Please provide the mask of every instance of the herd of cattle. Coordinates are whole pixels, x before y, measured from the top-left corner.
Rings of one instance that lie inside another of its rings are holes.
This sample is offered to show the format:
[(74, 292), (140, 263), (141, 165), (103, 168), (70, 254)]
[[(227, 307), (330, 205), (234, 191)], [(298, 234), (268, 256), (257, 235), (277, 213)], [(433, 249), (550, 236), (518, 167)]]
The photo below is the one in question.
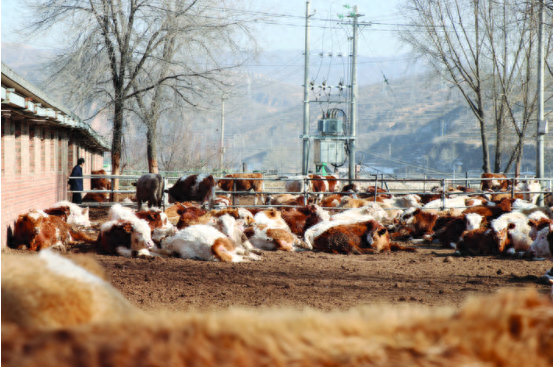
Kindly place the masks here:
[[(101, 225), (98, 236), (94, 238), (83, 229), (91, 226), (87, 210), (65, 201), (43, 210), (33, 210), (20, 216), (15, 224), (11, 247), (38, 250), (53, 247), (64, 249), (76, 241), (95, 243), (97, 251), (125, 256), (167, 256), (229, 262), (236, 262), (260, 259), (262, 251), (273, 250), (296, 251), (322, 251), (331, 253), (354, 254), (378, 253), (385, 251), (417, 251), (414, 247), (401, 246), (396, 241), (409, 241), (413, 243), (436, 243), (462, 254), (477, 255), (517, 255), (521, 257), (543, 257), (552, 261), (552, 204), (550, 196), (542, 208), (536, 205), (540, 185), (534, 180), (521, 181), (513, 188), (508, 186), (510, 180), (483, 180), (481, 192), (460, 186), (442, 193), (436, 188), (428, 194), (395, 196), (371, 185), (362, 193), (355, 185), (347, 185), (339, 192), (313, 198), (304, 206), (304, 195), (282, 194), (264, 199), (270, 207), (256, 208), (229, 208), (228, 197), (216, 197), (216, 209), (208, 210), (203, 204), (213, 199), (216, 186), (243, 191), (252, 189), (261, 195), (264, 187), (258, 173), (238, 180), (217, 182), (211, 175), (194, 175), (183, 177), (167, 190), (158, 174), (147, 174), (136, 182), (138, 211), (116, 204), (110, 208), (107, 221)], [(314, 181), (310, 191), (317, 193), (339, 189), (338, 179), (333, 176)], [(168, 193), (171, 206), (164, 211), (158, 208), (163, 191)], [(302, 192), (304, 187), (293, 186), (304, 180), (292, 179), (287, 182), (287, 190)], [(141, 209), (143, 200), (148, 202), (149, 209)], [(444, 204), (450, 209), (441, 209)]]

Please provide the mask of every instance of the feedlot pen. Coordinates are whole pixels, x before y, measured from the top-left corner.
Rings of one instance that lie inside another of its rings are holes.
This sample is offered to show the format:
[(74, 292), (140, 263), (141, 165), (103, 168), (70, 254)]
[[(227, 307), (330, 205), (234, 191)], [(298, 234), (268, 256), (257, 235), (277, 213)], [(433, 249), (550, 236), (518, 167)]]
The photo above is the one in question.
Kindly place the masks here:
[[(407, 241), (400, 244), (417, 248), (415, 253), (399, 252), (359, 255), (338, 255), (316, 252), (264, 252), (261, 261), (234, 263), (211, 262), (173, 258), (131, 259), (115, 256), (93, 254), (106, 270), (112, 283), (127, 299), (140, 308), (148, 311), (161, 310), (215, 310), (235, 307), (261, 309), (272, 307), (303, 309), (307, 307), (325, 310), (346, 310), (354, 307), (378, 303), (395, 304), (422, 304), (432, 306), (460, 306), (468, 296), (490, 294), (504, 288), (521, 289), (528, 286), (546, 294), (551, 293), (551, 286), (540, 283), (539, 278), (553, 265), (547, 261), (535, 261), (497, 256), (478, 256), (456, 257), (453, 249), (446, 249), (438, 245), (416, 245)], [(396, 194), (428, 191), (436, 184), (399, 180), (387, 183), (389, 190)], [(91, 207), (91, 221), (97, 222), (96, 229), (107, 220), (108, 207)], [(284, 180), (266, 181), (266, 192), (284, 192)], [(254, 198), (253, 193), (239, 197), (240, 206), (253, 206)], [(375, 180), (365, 180), (361, 185), (372, 186)], [(86, 252), (87, 248), (75, 248), (75, 252)], [(473, 188), (478, 188), (477, 179), (471, 182)], [(457, 184), (464, 185), (466, 179), (461, 179)]]
[[(438, 245), (415, 245), (408, 242), (401, 243), (418, 248), (416, 253), (400, 252), (360, 255), (339, 255), (308, 251), (304, 252), (264, 252), (260, 261), (237, 263), (210, 262), (175, 258), (131, 259), (116, 256), (93, 254), (105, 269), (112, 283), (127, 299), (140, 308), (148, 311), (161, 310), (215, 310), (233, 307), (262, 309), (272, 307), (303, 309), (307, 307), (325, 310), (346, 310), (354, 307), (379, 303), (395, 304), (414, 303), (432, 306), (460, 306), (468, 296), (490, 294), (504, 288), (522, 289), (526, 287), (532, 287), (545, 294), (551, 293), (551, 287), (540, 283), (539, 278), (553, 265), (547, 261), (535, 261), (495, 256), (455, 257), (452, 249), (444, 249)], [(101, 223), (107, 220), (108, 207), (91, 208), (91, 220)]]

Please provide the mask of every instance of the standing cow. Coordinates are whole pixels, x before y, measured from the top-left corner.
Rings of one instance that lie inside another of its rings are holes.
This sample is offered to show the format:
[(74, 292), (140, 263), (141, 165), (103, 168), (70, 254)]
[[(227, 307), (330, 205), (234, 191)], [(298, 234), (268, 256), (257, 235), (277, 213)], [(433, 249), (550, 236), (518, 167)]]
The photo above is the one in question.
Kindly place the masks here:
[(136, 183), (132, 183), (136, 188), (136, 195), (137, 199), (138, 211), (141, 211), (142, 201), (147, 201), (149, 209), (153, 206), (158, 207), (162, 207), (162, 199), (164, 191), (164, 182), (162, 176), (159, 174), (150, 173), (141, 176)]
[(264, 203), (264, 199), (263, 194), (264, 189), (263, 174), (259, 173), (238, 173), (234, 174), (228, 174), (223, 178), (232, 178), (236, 180), (219, 180), (218, 185), (222, 190), (227, 191), (248, 191), (252, 190), (256, 193), (254, 205), (257, 205), (258, 199), (260, 197), (262, 205)]
[(188, 176), (183, 176), (169, 189), (165, 190), (169, 195), (169, 203), (192, 201), (200, 201), (203, 203), (208, 203), (210, 210), (214, 205), (215, 190), (216, 182), (212, 175), (200, 174), (195, 174)]

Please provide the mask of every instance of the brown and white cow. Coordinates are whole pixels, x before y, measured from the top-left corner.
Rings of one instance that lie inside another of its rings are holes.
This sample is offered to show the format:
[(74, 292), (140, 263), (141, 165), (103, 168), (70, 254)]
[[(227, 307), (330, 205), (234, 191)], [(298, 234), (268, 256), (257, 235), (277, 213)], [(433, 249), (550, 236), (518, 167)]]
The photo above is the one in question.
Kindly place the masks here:
[(169, 194), (169, 203), (192, 201), (199, 201), (208, 204), (211, 209), (214, 205), (213, 197), (215, 196), (215, 190), (216, 182), (212, 175), (200, 174), (193, 174), (195, 175), (183, 176), (170, 188), (164, 191)]
[[(273, 197), (269, 195), (266, 198), (266, 205), (279, 206), (304, 206), (305, 197), (302, 195), (280, 194)], [(314, 204), (314, 199), (308, 196), (306, 204)]]
[(480, 228), (483, 224), (484, 218), (480, 214), (470, 213), (469, 214), (447, 218), (447, 221), (442, 228), (436, 230), (434, 237), (438, 238), (439, 242), (446, 248), (456, 248), (456, 244), (459, 242), (461, 237), (464, 232)]
[[(98, 322), (102, 320), (107, 322), (142, 313), (135, 307), (117, 290), (111, 285), (102, 266), (92, 256), (81, 254), (73, 254), (69, 256), (63, 256), (52, 250), (44, 250), (35, 255), (1, 254), (2, 322), (3, 333), (6, 325), (17, 325), (34, 329), (51, 330), (68, 330), (64, 328)], [(44, 365), (44, 359), (30, 365)], [(54, 365), (61, 365), (55, 361)]]
[(478, 214), (486, 218), (487, 221), (489, 222), (497, 218), (506, 213), (511, 212), (512, 208), (512, 204), (510, 199), (505, 198), (497, 204), (492, 206), (490, 205), (481, 205), (470, 207), (464, 210), (461, 214), (468, 214), (473, 213)]
[(506, 175), (502, 174), (492, 173), (483, 173), (481, 176), (481, 190), (483, 191), (491, 189), (492, 190), (496, 190), (507, 189), (510, 181), (508, 180)]
[(456, 250), (461, 254), (478, 255), (493, 255), (498, 254), (498, 247), (493, 230), (485, 227), (482, 227), (474, 230), (464, 232), (456, 246)]
[(400, 246), (396, 244), (391, 244), (388, 231), (385, 227), (375, 220), (369, 220), (369, 221), (352, 224), (335, 226), (329, 229), (314, 239), (314, 249), (321, 251), (330, 253), (353, 254), (358, 254), (377, 253), (385, 251), (396, 251), (400, 250), (409, 251), (417, 251), (413, 248)]
[(431, 236), (435, 233), (433, 230), (435, 223), (439, 217), (439, 215), (431, 212), (424, 211), (419, 208), (409, 208), (400, 216), (399, 227), (391, 236), (394, 240), (406, 236), (410, 237)]
[(264, 204), (264, 199), (263, 194), (264, 188), (263, 173), (237, 173), (235, 174), (228, 174), (223, 178), (231, 179), (231, 178), (235, 180), (220, 179), (218, 182), (218, 186), (223, 190), (228, 192), (237, 191), (243, 192), (252, 190), (256, 193), (254, 205), (257, 205), (258, 201), (258, 197)]
[(530, 246), (529, 250), (533, 256), (543, 257), (552, 262), (553, 260), (553, 232), (552, 223), (548, 226), (543, 228), (538, 232), (534, 241)]
[(65, 250), (67, 245), (71, 244), (78, 240), (89, 242), (95, 241), (87, 235), (79, 231), (59, 217), (54, 215), (49, 215), (42, 211), (31, 210), (30, 212), (19, 216), (15, 224), (12, 244), (13, 248), (26, 249), (33, 251), (43, 250), (51, 247)]
[[(324, 176), (311, 174), (307, 176), (310, 179), (309, 184), (309, 191), (316, 193), (334, 192), (340, 188), (340, 181), (338, 175), (330, 175)], [(324, 196), (324, 195), (320, 193), (318, 202), (321, 202)]]
[[(196, 259), (208, 261), (235, 262), (239, 262), (247, 260), (258, 260), (259, 258), (256, 254), (249, 252), (241, 246), (237, 246), (229, 236), (224, 234), (213, 226), (201, 224), (190, 226), (180, 231), (176, 235), (167, 237), (162, 240), (159, 248), (155, 248), (153, 251), (158, 254), (168, 256), (177, 255), (184, 259)], [(233, 220), (229, 215), (225, 218)]]
[(330, 217), (329, 213), (319, 206), (311, 205), (310, 206), (302, 207), (291, 210), (281, 212), (281, 216), (295, 235), (302, 237), (307, 229), (318, 223), (322, 222), (329, 221)]
[[(111, 180), (106, 178), (91, 178), (91, 189), (94, 190), (111, 190)], [(102, 169), (100, 170), (95, 170), (91, 171), (91, 175), (107, 175), (106, 171)]]
[(68, 201), (61, 201), (56, 203), (50, 207), (44, 210), (45, 214), (54, 215), (59, 217), (69, 224), (74, 224), (86, 227), (90, 227), (91, 225), (89, 218), (89, 207), (82, 208), (75, 204)]
[(269, 208), (259, 212), (254, 215), (254, 220), (256, 224), (260, 224), (267, 225), (274, 228), (280, 228), (290, 232), (290, 229), (288, 225), (282, 217), (282, 212), (274, 208)]
[(255, 224), (255, 225), (245, 229), (244, 233), (247, 237), (253, 246), (259, 249), (269, 251), (277, 250), (286, 251), (300, 251), (311, 248), (287, 229), (279, 228), (264, 224)]
[(99, 236), (97, 240), (97, 247), (102, 249), (111, 254), (118, 254), (125, 257), (135, 257), (143, 255), (147, 256), (151, 255), (149, 251), (153, 249), (155, 245), (151, 237), (151, 229), (148, 223), (144, 220), (136, 218), (134, 219), (122, 219), (105, 222), (101, 227)]

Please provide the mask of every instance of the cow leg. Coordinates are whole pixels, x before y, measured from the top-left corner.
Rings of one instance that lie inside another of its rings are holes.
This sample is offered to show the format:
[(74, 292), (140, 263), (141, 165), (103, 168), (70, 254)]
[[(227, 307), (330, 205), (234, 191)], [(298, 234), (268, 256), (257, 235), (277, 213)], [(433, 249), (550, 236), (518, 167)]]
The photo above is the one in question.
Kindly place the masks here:
[(217, 238), (211, 248), (211, 250), (214, 255), (219, 261), (224, 262), (232, 262), (233, 260), (233, 256), (229, 251), (227, 248), (229, 245), (227, 242), (228, 240), (221, 238)]
[(138, 207), (137, 211), (141, 211), (142, 204), (142, 200), (137, 197), (137, 203)]
[(283, 240), (275, 240), (273, 241), (276, 247), (276, 250), (287, 251), (292, 251), (293, 247), (292, 244), (289, 243)]

